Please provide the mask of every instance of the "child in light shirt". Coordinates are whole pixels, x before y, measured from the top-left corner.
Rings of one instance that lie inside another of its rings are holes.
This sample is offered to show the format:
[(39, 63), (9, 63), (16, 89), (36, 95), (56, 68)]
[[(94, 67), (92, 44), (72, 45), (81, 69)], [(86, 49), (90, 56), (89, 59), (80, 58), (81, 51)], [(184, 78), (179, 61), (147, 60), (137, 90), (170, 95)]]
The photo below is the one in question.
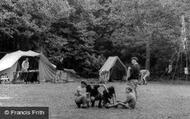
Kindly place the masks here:
[(81, 85), (77, 87), (76, 93), (75, 94), (76, 98), (75, 99), (75, 103), (77, 104), (78, 108), (83, 107), (84, 108), (89, 107), (90, 98), (90, 94), (87, 92), (87, 88), (88, 86), (86, 82), (85, 81), (81, 81)]

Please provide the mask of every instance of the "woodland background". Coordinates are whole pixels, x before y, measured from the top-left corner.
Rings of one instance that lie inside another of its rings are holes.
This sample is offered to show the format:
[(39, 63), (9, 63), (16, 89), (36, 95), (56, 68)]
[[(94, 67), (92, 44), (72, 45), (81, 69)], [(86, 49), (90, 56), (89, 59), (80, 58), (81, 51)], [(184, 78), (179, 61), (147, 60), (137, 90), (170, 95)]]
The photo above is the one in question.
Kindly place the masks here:
[[(3, 57), (7, 53), (18, 50), (33, 50), (39, 52), (43, 52), (49, 59), (53, 63), (60, 69), (67, 68), (73, 68), (80, 76), (89, 78), (92, 77), (97, 77), (98, 71), (108, 56), (112, 56), (116, 55), (120, 57), (123, 62), (128, 65), (132, 56), (138, 57), (142, 68), (146, 68), (151, 70), (152, 75), (159, 76), (165, 72), (171, 59), (173, 62), (176, 58), (175, 54), (181, 50), (181, 14), (185, 15), (187, 41), (189, 42), (190, 34), (189, 35), (190, 11), (190, 0), (0, 0), (0, 57)], [(182, 56), (180, 61), (185, 62), (183, 56)]]

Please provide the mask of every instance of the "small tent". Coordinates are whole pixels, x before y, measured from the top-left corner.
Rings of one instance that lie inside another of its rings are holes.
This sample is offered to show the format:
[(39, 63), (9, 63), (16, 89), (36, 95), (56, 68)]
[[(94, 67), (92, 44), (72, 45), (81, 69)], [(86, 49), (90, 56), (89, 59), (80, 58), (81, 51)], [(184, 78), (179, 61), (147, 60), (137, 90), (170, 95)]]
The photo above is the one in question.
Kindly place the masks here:
[[(19, 51), (21, 50), (14, 52), (6, 54), (0, 61), (0, 76), (6, 74), (10, 81), (13, 81), (15, 77), (15, 73), (19, 71), (20, 62), (18, 61), (23, 57), (29, 57), (33, 58), (37, 57), (38, 60), (37, 61), (38, 68), (37, 71), (39, 72), (38, 77), (39, 81), (50, 81), (55, 79), (56, 71), (56, 66), (49, 62), (49, 61), (43, 54), (32, 51)], [(30, 64), (30, 61), (29, 62)]]
[(104, 72), (109, 72), (108, 82), (109, 81), (117, 80), (121, 80), (124, 78), (122, 77), (126, 75), (126, 68), (125, 66), (119, 58), (118, 56), (112, 56), (110, 57), (109, 57), (99, 71), (99, 75), (100, 75)]
[(75, 81), (72, 79), (76, 79), (80, 77), (76, 74), (76, 73), (74, 69), (68, 69), (64, 68), (64, 70), (57, 70), (56, 74), (57, 72), (56, 77), (56, 82), (70, 82)]

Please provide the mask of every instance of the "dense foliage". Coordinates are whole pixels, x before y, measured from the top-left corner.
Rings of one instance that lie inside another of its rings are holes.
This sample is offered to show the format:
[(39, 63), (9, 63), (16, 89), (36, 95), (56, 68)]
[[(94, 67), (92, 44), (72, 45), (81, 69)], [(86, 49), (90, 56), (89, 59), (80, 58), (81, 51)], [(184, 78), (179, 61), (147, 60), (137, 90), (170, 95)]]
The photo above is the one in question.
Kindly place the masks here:
[[(159, 75), (165, 71), (170, 59), (175, 53), (179, 51), (181, 42), (180, 36), (181, 32), (181, 15), (185, 14), (187, 32), (189, 28), (190, 4), (190, 0), (185, 0), (181, 1), (177, 0), (79, 0), (26, 0), (0, 0), (0, 54), (1, 58), (6, 52), (11, 52), (17, 50), (33, 50), (44, 53), (53, 63), (57, 65), (58, 69), (71, 68), (76, 70), (79, 75), (86, 77), (94, 77), (98, 75), (98, 71), (108, 56), (116, 55), (120, 57), (125, 64), (130, 64), (130, 57), (137, 56), (142, 67), (145, 68), (145, 63), (150, 64), (150, 68), (154, 75)], [(187, 37), (189, 40), (189, 31), (187, 33)]]

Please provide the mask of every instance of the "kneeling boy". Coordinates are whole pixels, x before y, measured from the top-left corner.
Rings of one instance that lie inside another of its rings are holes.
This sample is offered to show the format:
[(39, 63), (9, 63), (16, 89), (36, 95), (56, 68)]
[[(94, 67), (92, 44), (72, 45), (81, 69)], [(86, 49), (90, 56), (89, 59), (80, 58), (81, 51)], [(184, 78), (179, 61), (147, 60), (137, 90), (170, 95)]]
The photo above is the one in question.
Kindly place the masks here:
[(75, 94), (76, 98), (75, 97), (75, 102), (80, 109), (81, 105), (83, 107), (89, 107), (90, 98), (90, 94), (87, 92), (87, 88), (88, 86), (86, 82), (85, 81), (81, 81), (81, 85), (80, 86), (79, 85)]

